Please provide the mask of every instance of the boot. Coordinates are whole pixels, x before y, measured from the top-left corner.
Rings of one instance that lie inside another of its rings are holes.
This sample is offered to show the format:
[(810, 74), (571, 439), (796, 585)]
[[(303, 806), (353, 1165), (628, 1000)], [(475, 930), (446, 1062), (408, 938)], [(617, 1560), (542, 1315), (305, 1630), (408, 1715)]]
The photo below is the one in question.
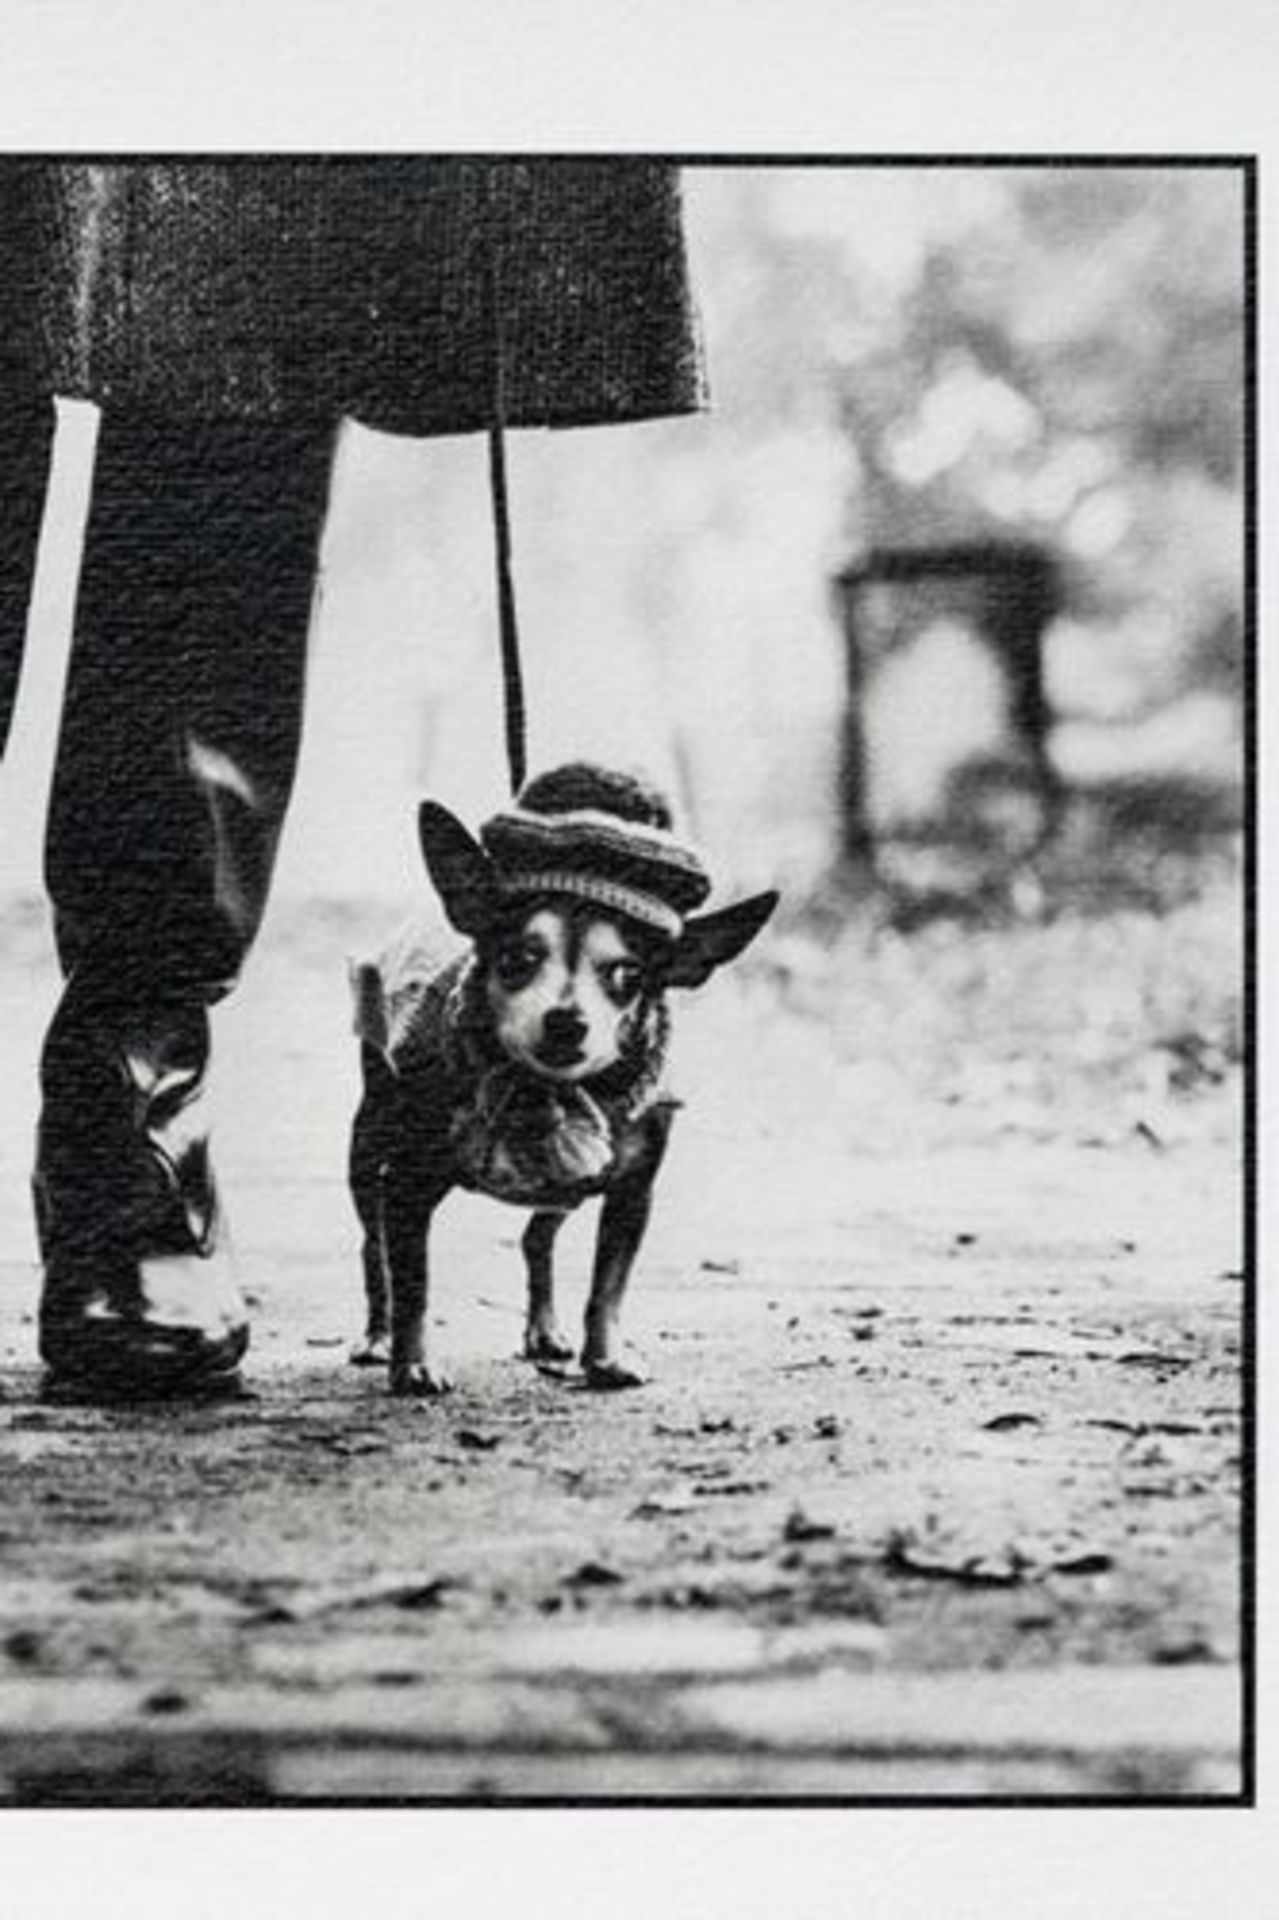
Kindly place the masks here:
[(44, 1104), (38, 1139), (34, 1200), (45, 1278), (39, 1320), (39, 1348), (54, 1388), (91, 1392), (95, 1398), (135, 1399), (231, 1385), (248, 1343), (247, 1319), (219, 1233), (219, 1212), (207, 1141), (199, 1123), (200, 1097), (208, 1055), (208, 1016), (202, 1005), (161, 1003), (128, 1015), (108, 1005), (81, 1004), (73, 980), (48, 1036), (42, 1063)]

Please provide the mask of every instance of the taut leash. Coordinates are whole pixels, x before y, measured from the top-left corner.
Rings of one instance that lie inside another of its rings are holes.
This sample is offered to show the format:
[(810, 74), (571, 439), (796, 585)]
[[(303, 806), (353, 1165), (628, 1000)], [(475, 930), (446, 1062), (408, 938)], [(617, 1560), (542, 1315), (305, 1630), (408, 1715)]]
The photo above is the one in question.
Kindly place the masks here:
[(488, 435), (490, 485), (493, 516), (506, 753), (512, 796), (523, 787), (527, 772), (527, 720), (514, 585), (505, 441), (506, 412), (505, 361), (496, 214), (498, 164), (487, 168), (486, 232), (492, 363), (493, 413)]

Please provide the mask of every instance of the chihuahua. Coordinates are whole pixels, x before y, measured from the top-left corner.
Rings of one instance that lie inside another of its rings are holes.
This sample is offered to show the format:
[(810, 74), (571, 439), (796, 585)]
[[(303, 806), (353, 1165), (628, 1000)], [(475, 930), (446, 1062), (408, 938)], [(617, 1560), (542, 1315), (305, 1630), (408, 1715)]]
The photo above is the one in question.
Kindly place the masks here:
[(447, 809), (427, 801), (418, 812), (422, 853), (448, 919), (466, 945), (445, 955), (414, 927), (381, 957), (351, 971), (364, 1087), (351, 1135), (350, 1187), (363, 1232), (366, 1330), (350, 1357), (358, 1365), (388, 1364), (392, 1394), (432, 1397), (451, 1385), (428, 1350), (428, 1237), (434, 1211), (452, 1188), (461, 1187), (532, 1209), (522, 1246), (528, 1276), (523, 1355), (540, 1365), (562, 1369), (573, 1357), (554, 1314), (553, 1245), (564, 1216), (589, 1197), (602, 1200), (581, 1357), (584, 1382), (597, 1390), (639, 1386), (644, 1376), (620, 1357), (620, 1312), (677, 1105), (663, 1083), (670, 1023), (666, 990), (699, 986), (757, 936), (778, 901), (770, 891), (716, 912), (695, 913), (711, 889), (702, 860), (672, 832), (670, 810), (660, 793), (635, 777), (577, 762), (537, 777), (474, 838)]

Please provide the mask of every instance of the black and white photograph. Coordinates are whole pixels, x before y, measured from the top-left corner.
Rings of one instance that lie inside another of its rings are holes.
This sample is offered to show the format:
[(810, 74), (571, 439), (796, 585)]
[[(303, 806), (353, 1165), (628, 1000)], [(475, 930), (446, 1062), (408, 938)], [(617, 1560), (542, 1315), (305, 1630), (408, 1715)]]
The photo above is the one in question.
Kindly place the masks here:
[(0, 168), (5, 273), (5, 678), (3, 1426), (6, 1502), (0, 1778), (17, 1804), (237, 1805), (479, 1800), (1235, 1799), (1242, 1793), (1242, 928), (1248, 166), (1241, 162), (680, 162), (670, 156), (10, 158)]
[(67, 1), (12, 23), (0, 95), (0, 1824), (15, 1905), (38, 1920), (364, 1909), (773, 1915), (1196, 1920), (1269, 1878), (1271, 1520), (1264, 1215), (1268, 747), (1264, 667), (1271, 27), (1252, 2), (1047, 6), (700, 5), (380, 0), (356, 18), (336, 0), (167, 11), (147, 0)]

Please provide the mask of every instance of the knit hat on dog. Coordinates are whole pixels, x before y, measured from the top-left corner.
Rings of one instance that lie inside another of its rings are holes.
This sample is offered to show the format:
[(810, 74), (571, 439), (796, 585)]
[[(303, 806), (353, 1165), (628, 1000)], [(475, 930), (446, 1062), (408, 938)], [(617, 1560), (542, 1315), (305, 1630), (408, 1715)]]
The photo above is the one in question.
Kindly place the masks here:
[[(637, 784), (625, 781), (623, 810), (613, 811), (614, 795), (608, 790), (618, 776), (600, 775), (605, 785), (595, 791), (594, 768), (565, 769), (530, 783), (512, 806), (493, 815), (480, 829), (480, 841), (494, 863), (501, 892), (511, 897), (547, 892), (585, 899), (622, 913), (675, 939), (682, 933), (685, 917), (703, 904), (711, 889), (711, 877), (698, 851), (670, 831), (668, 811), (655, 794), (648, 805), (635, 806), (635, 797), (650, 798)], [(580, 798), (587, 804), (558, 804)], [(643, 811), (649, 818), (628, 817)]]

